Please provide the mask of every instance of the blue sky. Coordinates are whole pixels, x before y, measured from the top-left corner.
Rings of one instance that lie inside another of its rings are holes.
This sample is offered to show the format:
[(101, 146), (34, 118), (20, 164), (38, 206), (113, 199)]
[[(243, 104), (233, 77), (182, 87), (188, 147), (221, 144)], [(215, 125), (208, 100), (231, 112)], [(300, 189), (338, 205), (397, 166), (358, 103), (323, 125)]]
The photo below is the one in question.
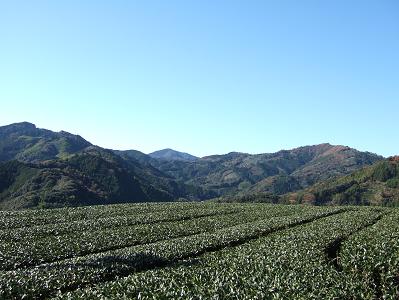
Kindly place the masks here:
[(269, 152), (325, 142), (345, 145), (385, 155), (399, 154), (398, 124), (399, 106), (399, 2), (395, 0), (277, 1), (220, 1), (216, 0), (146, 1), (0, 1), (0, 125), (29, 120), (39, 127), (76, 133), (100, 146), (117, 149), (136, 149), (146, 152), (168, 147), (201, 156), (234, 151), (254, 153)]

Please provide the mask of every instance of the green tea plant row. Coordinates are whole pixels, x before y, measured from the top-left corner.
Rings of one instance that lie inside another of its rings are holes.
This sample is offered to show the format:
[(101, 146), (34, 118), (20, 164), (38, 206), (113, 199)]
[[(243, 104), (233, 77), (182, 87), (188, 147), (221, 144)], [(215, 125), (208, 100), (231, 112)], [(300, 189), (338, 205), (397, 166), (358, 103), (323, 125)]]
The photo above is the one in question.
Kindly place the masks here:
[(42, 236), (38, 237), (34, 235), (28, 236), (21, 240), (9, 240), (3, 241), (0, 245), (0, 270), (9, 270), (17, 268), (33, 266), (48, 262), (95, 253), (142, 244), (150, 243), (166, 239), (196, 234), (203, 232), (211, 232), (224, 227), (231, 226), (260, 219), (292, 213), (293, 208), (287, 207), (277, 207), (264, 209), (260, 208), (255, 210), (250, 209), (234, 214), (201, 217), (192, 219), (151, 224), (146, 224), (131, 226), (120, 226), (98, 229), (93, 226), (93, 230), (89, 231), (79, 231), (61, 235)]
[[(222, 209), (220, 208), (240, 209), (240, 205), (235, 204), (227, 205), (216, 205), (213, 203), (155, 203), (133, 204), (122, 204), (102, 206), (92, 206), (72, 208), (64, 208), (49, 210), (36, 210), (14, 211), (0, 211), (0, 229), (13, 229), (21, 227), (40, 226), (48, 224), (54, 224), (67, 223), (84, 220), (107, 218), (122, 216), (133, 215), (137, 216), (152, 213), (176, 213), (192, 209)], [(247, 205), (248, 208), (254, 205)]]
[(168, 208), (174, 204), (168, 203), (150, 203), (141, 205), (137, 204), (129, 205), (124, 204), (104, 206), (95, 206), (79, 207), (71, 209), (69, 208), (63, 208), (51, 210), (35, 210), (13, 211), (0, 211), (0, 229), (12, 229), (22, 227), (36, 226), (48, 224), (54, 224), (70, 222), (86, 219), (92, 219), (108, 217), (112, 217), (129, 214), (143, 214), (151, 212), (168, 210)]
[[(125, 276), (135, 272), (168, 265), (175, 263), (182, 259), (198, 256), (210, 251), (217, 251), (223, 248), (239, 245), (268, 234), (333, 214), (341, 213), (343, 208), (327, 208), (305, 207), (296, 206), (295, 209), (297, 213), (293, 215), (267, 218), (267, 212), (263, 212), (265, 218), (258, 221), (220, 229), (214, 232), (208, 232), (180, 238), (165, 240), (160, 242), (110, 251), (38, 266), (34, 268), (14, 270), (0, 273), (0, 298), (18, 298), (24, 295), (29, 298), (38, 298), (55, 294), (59, 290), (64, 291), (98, 282), (112, 280), (119, 276)], [(276, 206), (277, 209), (285, 210), (280, 206)]]
[(227, 207), (223, 208), (204, 208), (190, 209), (182, 211), (169, 210), (157, 211), (153, 213), (139, 214), (130, 214), (123, 216), (118, 216), (93, 219), (87, 219), (69, 222), (34, 226), (0, 230), (0, 240), (17, 242), (18, 241), (23, 241), (27, 239), (36, 239), (42, 237), (53, 235), (60, 235), (85, 231), (99, 230), (103, 229), (137, 225), (142, 224), (151, 224), (170, 221), (177, 221), (203, 217), (223, 214), (236, 213), (244, 210), (233, 207)]
[(363, 291), (362, 299), (399, 299), (399, 210), (396, 210), (371, 227), (356, 234), (342, 244), (339, 263), (354, 285), (358, 284), (358, 289)]
[(207, 254), (198, 259), (190, 259), (179, 265), (146, 271), (128, 276), (120, 279), (84, 289), (80, 289), (58, 295), (62, 299), (206, 299), (360, 299), (361, 293), (336, 270), (325, 255), (326, 249), (333, 241), (344, 238), (361, 229), (372, 224), (380, 217), (381, 213), (374, 210), (360, 210), (338, 214), (286, 230), (275, 233), (265, 237), (237, 247)]

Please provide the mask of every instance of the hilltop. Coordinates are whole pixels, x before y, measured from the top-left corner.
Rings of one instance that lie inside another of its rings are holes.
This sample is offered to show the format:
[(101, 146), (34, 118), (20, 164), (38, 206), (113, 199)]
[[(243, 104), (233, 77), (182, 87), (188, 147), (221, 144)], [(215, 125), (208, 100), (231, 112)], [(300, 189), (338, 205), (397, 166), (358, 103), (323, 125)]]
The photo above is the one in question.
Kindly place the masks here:
[(198, 157), (192, 155), (187, 153), (181, 152), (168, 148), (166, 149), (160, 150), (153, 152), (149, 154), (148, 155), (153, 158), (166, 160), (170, 160), (189, 161), (194, 161), (198, 159)]
[(0, 161), (5, 161), (14, 159), (25, 162), (37, 162), (50, 159), (63, 158), (92, 146), (93, 145), (78, 135), (74, 135), (64, 131), (56, 132), (44, 129), (37, 128), (33, 123), (23, 122), (0, 127)]

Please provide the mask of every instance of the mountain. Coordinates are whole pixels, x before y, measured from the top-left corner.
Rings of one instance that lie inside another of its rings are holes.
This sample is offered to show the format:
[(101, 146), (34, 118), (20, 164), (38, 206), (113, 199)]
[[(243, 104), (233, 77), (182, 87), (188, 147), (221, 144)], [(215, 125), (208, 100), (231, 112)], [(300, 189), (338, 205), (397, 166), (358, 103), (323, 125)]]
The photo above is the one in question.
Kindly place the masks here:
[(35, 207), (53, 207), (130, 202), (159, 201), (171, 201), (181, 198), (195, 200), (213, 197), (213, 193), (198, 187), (179, 182), (154, 167), (145, 161), (153, 158), (137, 151), (113, 151), (94, 146), (82, 138), (63, 131), (58, 133), (43, 129), (38, 129), (35, 125), (24, 122), (0, 127), (0, 209), (17, 209)]
[(341, 205), (345, 204), (358, 205), (376, 205), (399, 206), (399, 157), (396, 156), (356, 171), (349, 175), (343, 176), (318, 183), (298, 192), (288, 194), (283, 196), (281, 201), (287, 203), (307, 203), (319, 205), (323, 204), (334, 205)]
[(171, 149), (167, 148), (169, 149), (165, 149), (153, 152), (149, 154), (148, 155), (153, 158), (157, 159), (177, 161), (189, 161), (189, 162), (197, 160), (199, 158), (187, 153), (181, 152)]
[(92, 146), (90, 143), (78, 135), (74, 135), (63, 131), (59, 132), (54, 132), (49, 130), (36, 128), (36, 125), (26, 122), (22, 122), (0, 127), (0, 161), (6, 161), (14, 159), (25, 162), (37, 162), (49, 159), (64, 158), (72, 154), (79, 152), (88, 147)]
[(203, 200), (221, 196), (243, 196), (249, 201), (258, 195), (273, 202), (278, 201), (280, 195), (305, 189), (318, 183), (340, 176), (346, 175), (383, 159), (383, 157), (367, 152), (361, 152), (348, 147), (325, 144), (302, 147), (290, 150), (283, 150), (275, 153), (251, 154), (236, 152), (199, 158), (169, 149), (158, 151), (148, 155), (135, 150), (122, 151), (106, 149), (93, 145), (78, 135), (74, 135), (63, 131), (59, 132), (36, 128), (34, 124), (23, 122), (0, 127), (0, 208), (11, 209), (34, 207), (54, 207), (127, 202), (188, 200)]
[(145, 154), (139, 151), (135, 150), (112, 150), (114, 153), (126, 160), (134, 160), (147, 165), (157, 165), (157, 159), (153, 158), (147, 154)]
[(28, 163), (13, 160), (0, 164), (0, 209), (16, 209), (36, 207), (56, 207), (135, 202), (170, 201), (180, 198), (193, 199), (210, 198), (214, 194), (205, 192), (201, 188), (188, 185), (174, 180), (163, 174), (158, 170), (152, 167), (144, 166), (134, 160), (127, 161), (109, 151), (102, 149), (90, 148), (80, 153), (74, 154), (65, 159), (48, 160), (37, 163)]
[(274, 153), (253, 155), (244, 153), (234, 152), (223, 155), (216, 155), (200, 158), (192, 162), (159, 160), (151, 163), (163, 172), (178, 180), (216, 192), (219, 196), (238, 193), (245, 194), (249, 193), (268, 192), (275, 194), (284, 194), (291, 191), (302, 189), (315, 183), (336, 176), (345, 175), (384, 158), (368, 152), (361, 152), (345, 146), (336, 146), (328, 144), (321, 144), (312, 146), (305, 146), (290, 150), (284, 150)]
[(62, 161), (56, 160), (36, 164), (11, 161), (0, 165), (0, 192), (0, 209), (17, 209), (35, 207), (55, 207), (126, 202), (133, 202), (152, 201), (150, 199), (171, 200), (170, 196), (154, 189), (149, 186), (147, 190), (134, 176), (125, 169), (121, 169), (117, 165), (105, 160), (100, 157), (86, 154), (80, 154)]

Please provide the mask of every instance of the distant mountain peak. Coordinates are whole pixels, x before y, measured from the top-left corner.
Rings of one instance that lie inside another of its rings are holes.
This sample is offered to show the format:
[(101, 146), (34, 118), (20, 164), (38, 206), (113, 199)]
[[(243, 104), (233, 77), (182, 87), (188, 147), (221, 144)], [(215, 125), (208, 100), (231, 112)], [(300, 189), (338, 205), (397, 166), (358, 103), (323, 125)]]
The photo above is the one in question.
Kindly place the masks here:
[(23, 121), (25, 122), (20, 122), (7, 125), (3, 126), (0, 127), (1, 128), (4, 130), (11, 129), (15, 130), (22, 129), (36, 129), (36, 125), (32, 123)]
[(32, 123), (24, 121), (24, 122), (15, 123), (10, 125), (10, 126), (14, 126), (25, 127), (36, 128), (36, 125)]
[(22, 122), (4, 126), (0, 126), (0, 161), (5, 161), (15, 159), (26, 162), (35, 162), (65, 157), (80, 151), (91, 145), (90, 143), (78, 135), (71, 134), (64, 131), (58, 132), (54, 132), (50, 130), (38, 128), (34, 124), (27, 122)]
[(198, 157), (192, 155), (184, 152), (180, 152), (173, 149), (168, 148), (164, 148), (166, 149), (159, 150), (148, 154), (150, 157), (158, 159), (167, 160), (171, 160), (190, 161), (194, 161), (198, 159)]

